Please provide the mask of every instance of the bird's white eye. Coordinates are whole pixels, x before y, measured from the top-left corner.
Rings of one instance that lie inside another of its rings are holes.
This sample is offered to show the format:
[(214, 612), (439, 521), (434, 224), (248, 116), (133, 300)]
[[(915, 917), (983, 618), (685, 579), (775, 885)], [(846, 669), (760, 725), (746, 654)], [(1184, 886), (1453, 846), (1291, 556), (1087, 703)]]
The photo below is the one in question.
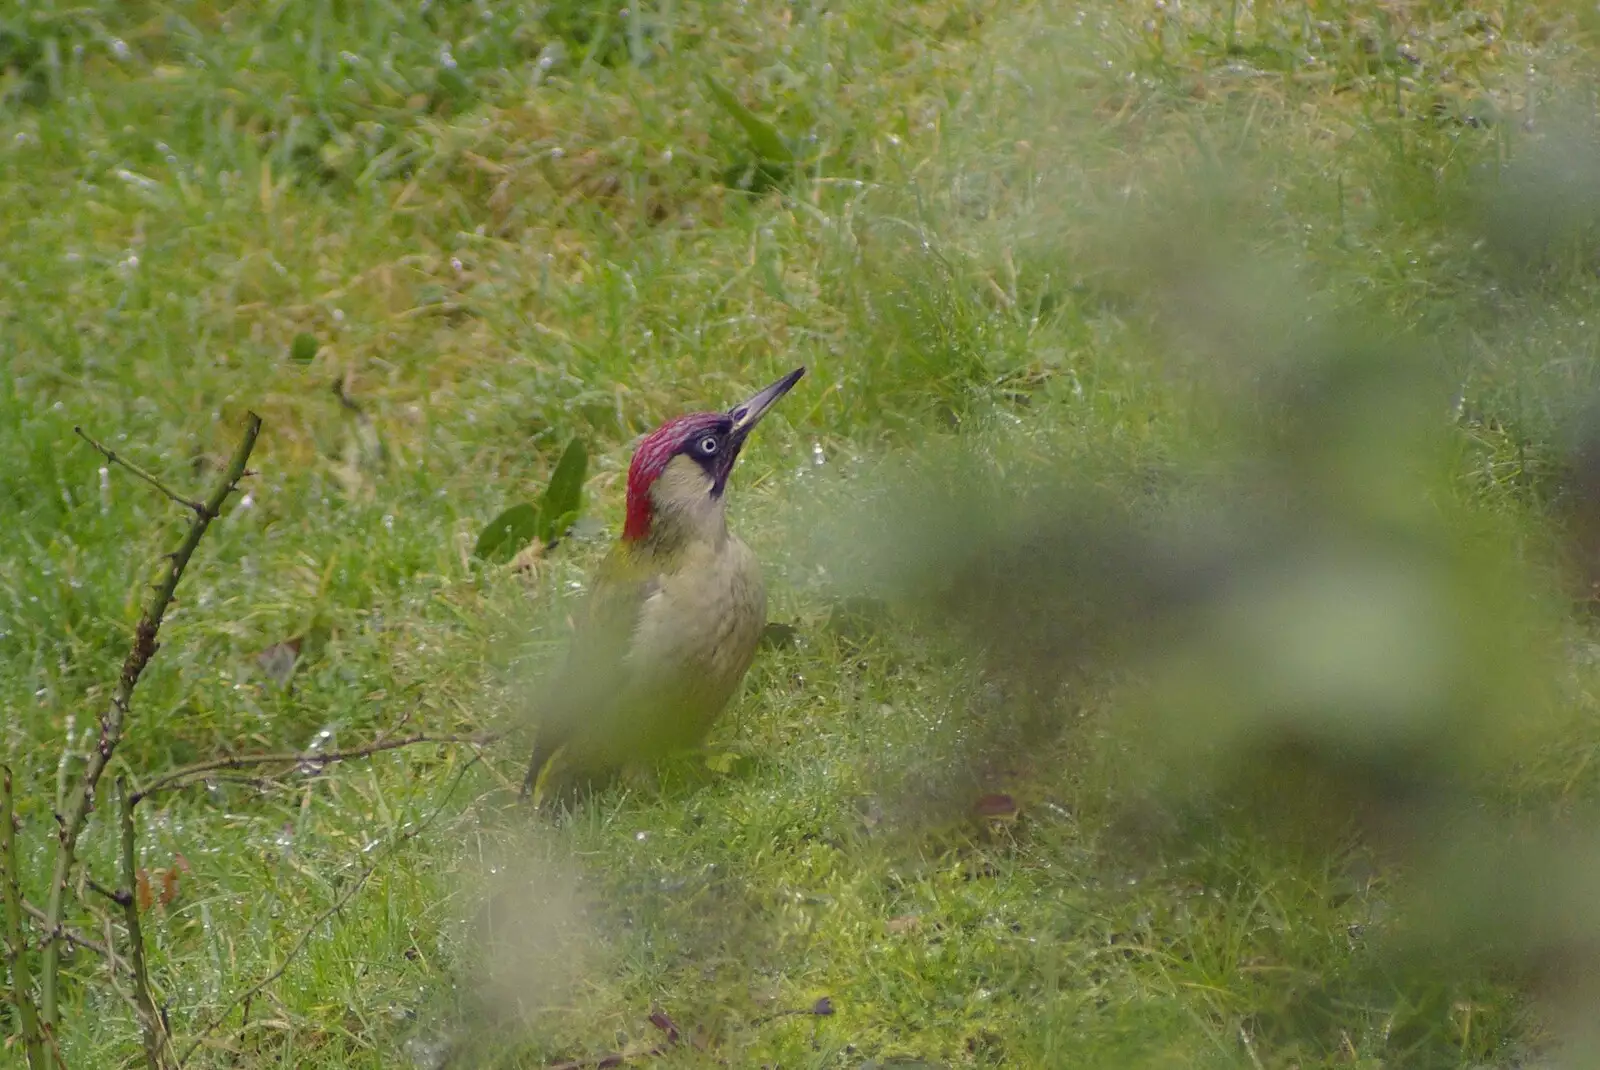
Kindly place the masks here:
[(704, 456), (713, 456), (717, 451), (720, 444), (718, 438), (712, 435), (707, 435), (700, 440), (697, 444), (697, 451)]

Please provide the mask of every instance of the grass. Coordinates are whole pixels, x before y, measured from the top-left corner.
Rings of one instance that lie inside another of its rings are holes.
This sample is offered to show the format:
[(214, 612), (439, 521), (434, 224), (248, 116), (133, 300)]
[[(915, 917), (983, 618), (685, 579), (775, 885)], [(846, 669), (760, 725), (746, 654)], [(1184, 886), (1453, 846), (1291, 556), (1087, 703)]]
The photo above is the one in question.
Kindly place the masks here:
[[(553, 826), (510, 805), (522, 748), (412, 750), (269, 786), (221, 782), (144, 813), (142, 864), (179, 873), (177, 895), (148, 919), (153, 968), (180, 1042), (317, 927), (282, 979), (212, 1037), (198, 1066), (538, 1066), (656, 1042), (652, 1007), (697, 1037), (653, 1065), (857, 1066), (903, 1057), (959, 1066), (1512, 1066), (1548, 1040), (1548, 1021), (1516, 977), (1488, 969), (1399, 971), (1383, 951), (1395, 876), (1350, 829), (1300, 846), (1211, 817), (1186, 838), (1127, 839), (1121, 809), (1144, 790), (1116, 756), (1134, 745), (1110, 685), (1077, 700), (1081, 728), (990, 770), (974, 789), (1014, 793), (1023, 817), (997, 830), (967, 820), (958, 756), (972, 715), (1001, 700), (962, 644), (904, 623), (842, 627), (822, 519), (870, 502), (874, 458), (932, 442), (954, 443), (1018, 478), (1045, 457), (1109, 484), (1238, 448), (1237, 371), (1300, 345), (1308, 320), (1389, 324), (1459, 385), (1447, 461), (1425, 487), (1550, 571), (1570, 428), (1596, 377), (1592, 195), (1581, 180), (1585, 125), (1560, 111), (1592, 74), (1592, 14), (1576, 4), (987, 2), (598, 5), (31, 2), (0, 19), (0, 354), (0, 511), (12, 551), (0, 559), (2, 749), (20, 777), (30, 896), (39, 898), (52, 798), (111, 688), (145, 578), (184, 518), (75, 440), (75, 423), (182, 486), (201, 486), (226, 455), (247, 408), (266, 419), (249, 494), (203, 543), (140, 692), (118, 765), (137, 775), (231, 751), (355, 744), (400, 721), (442, 732), (517, 723), (530, 671), (562, 638), (561, 596), (599, 559), (601, 539), (571, 539), (532, 575), (468, 560), (481, 525), (541, 487), (572, 434), (591, 444), (590, 514), (614, 532), (634, 436), (680, 409), (724, 405), (800, 362), (812, 370), (741, 461), (732, 510), (771, 577), (773, 618), (798, 624), (798, 645), (764, 652), (714, 744), (716, 770), (682, 762)], [(1592, 678), (1579, 670), (1563, 734), (1494, 773), (1512, 812), (1579, 807), (1595, 793)], [(134, 1065), (138, 1029), (95, 959), (73, 957), (62, 1052), (70, 1066)], [(796, 148), (794, 164), (767, 159), (707, 86), (712, 76)], [(293, 636), (306, 639), (289, 683), (273, 681), (258, 655)], [(89, 868), (109, 882), (112, 831), (102, 820), (84, 842)], [(380, 854), (384, 860), (348, 906), (316, 921)], [(1359, 469), (1362, 486), (1383, 484), (1383, 458)]]

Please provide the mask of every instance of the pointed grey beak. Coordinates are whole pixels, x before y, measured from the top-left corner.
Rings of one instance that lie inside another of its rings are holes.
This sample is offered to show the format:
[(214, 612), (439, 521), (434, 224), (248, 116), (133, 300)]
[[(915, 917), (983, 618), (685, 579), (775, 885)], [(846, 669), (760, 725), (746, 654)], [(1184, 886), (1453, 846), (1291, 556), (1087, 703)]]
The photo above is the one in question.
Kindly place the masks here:
[(729, 410), (728, 414), (734, 422), (730, 433), (740, 442), (770, 408), (794, 386), (805, 373), (805, 367), (800, 367), (760, 391), (745, 402)]

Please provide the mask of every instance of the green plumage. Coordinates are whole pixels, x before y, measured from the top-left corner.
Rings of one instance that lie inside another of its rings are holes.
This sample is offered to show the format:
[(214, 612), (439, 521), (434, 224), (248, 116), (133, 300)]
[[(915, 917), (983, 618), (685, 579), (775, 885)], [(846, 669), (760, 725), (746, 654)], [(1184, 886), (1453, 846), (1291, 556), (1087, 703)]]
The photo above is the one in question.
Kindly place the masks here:
[(758, 563), (748, 547), (728, 531), (722, 491), (745, 436), (771, 404), (800, 378), (801, 368), (727, 413), (692, 414), (669, 422), (644, 440), (629, 470), (629, 526), (598, 569), (562, 669), (536, 699), (538, 735), (523, 790), (530, 794), (546, 766), (556, 759), (551, 778), (567, 789), (604, 779), (625, 766), (698, 745), (733, 696), (752, 661), (766, 617), (766, 597)]

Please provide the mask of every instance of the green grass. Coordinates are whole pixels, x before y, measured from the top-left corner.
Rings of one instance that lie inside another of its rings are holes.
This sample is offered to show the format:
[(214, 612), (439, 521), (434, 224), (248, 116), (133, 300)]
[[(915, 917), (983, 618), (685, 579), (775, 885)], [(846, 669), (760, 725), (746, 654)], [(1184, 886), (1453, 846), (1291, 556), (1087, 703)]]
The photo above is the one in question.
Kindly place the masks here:
[[(988, 2), (585, 5), (132, 2), (44, 3), (0, 15), (0, 524), (0, 690), (4, 754), (22, 783), (28, 895), (41, 900), (52, 797), (110, 692), (146, 579), (185, 518), (73, 437), (75, 423), (183, 487), (213, 479), (249, 408), (266, 420), (247, 497), (207, 537), (180, 591), (115, 764), (135, 777), (226, 752), (356, 744), (399, 722), (443, 733), (517, 724), (531, 674), (563, 637), (562, 597), (603, 552), (600, 539), (569, 541), (532, 575), (468, 560), (482, 524), (540, 489), (572, 434), (591, 444), (590, 515), (616, 531), (631, 440), (678, 410), (727, 404), (800, 362), (811, 374), (763, 427), (735, 477), (733, 520), (767, 565), (774, 619), (798, 624), (798, 646), (764, 652), (714, 743), (720, 773), (681, 763), (552, 825), (511, 804), (523, 748), (417, 749), (269, 785), (219, 782), (146, 808), (139, 847), (153, 871), (187, 861), (176, 898), (147, 919), (153, 970), (180, 1042), (282, 957), (370, 862), (396, 847), (272, 987), (215, 1034), (196, 1065), (241, 1066), (542, 1065), (655, 1042), (653, 1007), (696, 1036), (651, 1066), (852, 1066), (901, 1055), (961, 1066), (1511, 1066), (1547, 1040), (1547, 1020), (1509, 970), (1398, 967), (1384, 948), (1396, 873), (1350, 828), (1305, 845), (1146, 794), (1124, 687), (1101, 682), (1072, 702), (1076, 729), (972, 774), (962, 748), (997, 692), (967, 647), (896, 617), (862, 635), (829, 625), (843, 569), (824, 521), (875, 502), (874, 459), (933, 442), (972, 451), (1017, 480), (1047, 461), (1107, 487), (1249, 451), (1244, 380), (1307, 346), (1308, 323), (1381, 323), (1457, 386), (1459, 412), (1421, 495), (1550, 573), (1572, 422), (1599, 383), (1594, 196), (1580, 180), (1588, 128), (1560, 107), (1593, 78), (1592, 14), (1577, 4)], [(1595, 795), (1594, 674), (1578, 667), (1558, 733), (1522, 741), (1484, 776), (1511, 813), (1573, 809)], [(96, 959), (73, 955), (61, 1050), (71, 1067), (135, 1065), (137, 1025)], [(799, 149), (792, 168), (770, 166), (706, 86), (711, 75)], [(970, 792), (1013, 792), (1023, 817), (996, 831), (965, 818)], [(309, 639), (288, 687), (267, 678), (257, 655), (294, 635)], [(1149, 805), (1190, 832), (1130, 836), (1126, 810)], [(111, 883), (110, 829), (98, 817), (84, 848), (89, 870)], [(1356, 495), (1387, 487), (1384, 456), (1354, 456)], [(836, 1013), (771, 1017), (828, 996)], [(309, 362), (290, 359), (300, 333), (320, 344)]]

